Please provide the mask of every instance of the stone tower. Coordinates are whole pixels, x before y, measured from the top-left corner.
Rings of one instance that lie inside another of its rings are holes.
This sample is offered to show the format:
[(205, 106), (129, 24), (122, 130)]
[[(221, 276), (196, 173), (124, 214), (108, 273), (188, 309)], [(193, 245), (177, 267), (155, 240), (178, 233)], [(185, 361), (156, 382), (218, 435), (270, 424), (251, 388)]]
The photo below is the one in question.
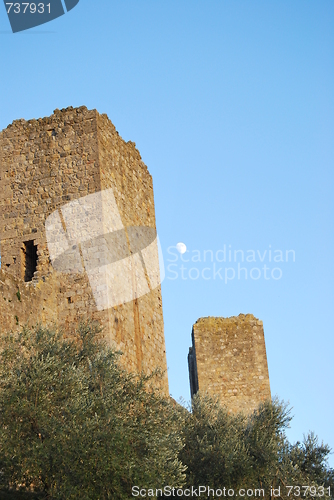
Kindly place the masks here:
[(160, 384), (164, 394), (168, 395), (168, 385), (160, 282), (152, 179), (133, 142), (124, 142), (106, 115), (82, 107), (74, 109), (55, 110), (52, 116), (36, 120), (17, 120), (0, 133), (0, 238), (1, 244), (0, 297), (0, 328), (3, 332), (39, 322), (58, 325), (67, 332), (81, 319), (90, 318), (99, 321), (110, 344), (124, 353), (120, 360), (128, 370), (147, 373), (158, 367), (166, 372)]
[(230, 411), (237, 412), (250, 413), (262, 402), (271, 398), (263, 327), (263, 323), (250, 314), (245, 315), (241, 314), (237, 317), (221, 318), (209, 317), (201, 318), (193, 325), (192, 336), (192, 346), (189, 351), (188, 360), (190, 383), (192, 396), (199, 390), (212, 396), (219, 396), (220, 400)]

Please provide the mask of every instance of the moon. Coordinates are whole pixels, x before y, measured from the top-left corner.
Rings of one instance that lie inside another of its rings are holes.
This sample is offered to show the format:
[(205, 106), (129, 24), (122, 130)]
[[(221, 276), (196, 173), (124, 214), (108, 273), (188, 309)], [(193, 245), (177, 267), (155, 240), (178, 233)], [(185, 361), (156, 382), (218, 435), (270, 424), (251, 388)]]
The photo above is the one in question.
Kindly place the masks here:
[(180, 254), (184, 254), (186, 252), (187, 248), (185, 244), (181, 242), (180, 242), (178, 243), (177, 243), (176, 247)]

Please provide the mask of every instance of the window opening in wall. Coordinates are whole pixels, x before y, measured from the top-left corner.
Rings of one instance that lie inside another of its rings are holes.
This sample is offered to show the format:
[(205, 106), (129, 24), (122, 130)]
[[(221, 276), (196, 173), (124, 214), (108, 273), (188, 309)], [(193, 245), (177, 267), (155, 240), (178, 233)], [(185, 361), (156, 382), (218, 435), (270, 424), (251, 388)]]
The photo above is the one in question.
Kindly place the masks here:
[(36, 246), (32, 240), (23, 243), (23, 261), (24, 267), (23, 272), (24, 282), (28, 282), (32, 281), (34, 274), (37, 269), (37, 262), (38, 258), (37, 253), (37, 244)]

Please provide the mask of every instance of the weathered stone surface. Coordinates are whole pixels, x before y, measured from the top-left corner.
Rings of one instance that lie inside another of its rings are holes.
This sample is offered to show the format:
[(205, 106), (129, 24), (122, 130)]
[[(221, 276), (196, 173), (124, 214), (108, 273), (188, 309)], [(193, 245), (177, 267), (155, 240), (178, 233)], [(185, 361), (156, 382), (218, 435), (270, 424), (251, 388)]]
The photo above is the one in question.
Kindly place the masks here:
[[(101, 115), (96, 111), (82, 107), (56, 110), (52, 116), (37, 120), (16, 120), (0, 133), (0, 238), (1, 242), (0, 301), (0, 331), (4, 331), (42, 322), (46, 324), (55, 323), (66, 331), (70, 331), (74, 323), (86, 317), (99, 321), (110, 344), (123, 352), (122, 362), (127, 369), (147, 373), (158, 367), (166, 373), (160, 385), (163, 393), (168, 394), (168, 387), (161, 292), (160, 286), (129, 302), (98, 311), (90, 283), (86, 273), (65, 274), (55, 270), (51, 263), (44, 222), (55, 210), (76, 199), (112, 188), (123, 225), (127, 227), (142, 226), (156, 230), (152, 178), (133, 143), (124, 141), (106, 115)], [(25, 282), (26, 260), (24, 242), (32, 242), (37, 248), (37, 267), (31, 282)], [(129, 253), (133, 253), (129, 243)]]
[(220, 400), (230, 411), (249, 413), (257, 407), (259, 403), (271, 398), (264, 334), (263, 323), (250, 314), (245, 315), (241, 314), (237, 317), (223, 318), (209, 317), (201, 318), (193, 325), (192, 342), (188, 358), (191, 389), (192, 397), (197, 391), (206, 392), (212, 396), (219, 396)]

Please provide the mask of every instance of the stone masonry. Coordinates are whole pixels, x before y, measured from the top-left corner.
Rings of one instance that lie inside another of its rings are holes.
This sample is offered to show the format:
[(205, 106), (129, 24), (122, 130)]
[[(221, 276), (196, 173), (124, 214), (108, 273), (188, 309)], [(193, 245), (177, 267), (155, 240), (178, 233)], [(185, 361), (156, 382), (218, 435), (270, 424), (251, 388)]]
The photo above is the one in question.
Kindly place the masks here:
[[(86, 272), (65, 273), (54, 267), (51, 261), (45, 227), (46, 220), (51, 214), (74, 201), (91, 194), (112, 190), (123, 226), (127, 228), (150, 228), (152, 235), (156, 234), (156, 228), (152, 179), (133, 142), (124, 142), (106, 115), (82, 107), (74, 109), (55, 110), (52, 116), (36, 120), (16, 120), (0, 133), (0, 231), (1, 253), (0, 288), (0, 330), (3, 332), (20, 328), (24, 325), (32, 326), (39, 322), (46, 324), (56, 324), (68, 333), (79, 320), (90, 318), (99, 321), (110, 344), (122, 352), (121, 361), (126, 368), (133, 371), (148, 373), (158, 367), (166, 372), (160, 384), (163, 393), (168, 395), (168, 385), (161, 292), (160, 286), (149, 288), (148, 292), (124, 303), (98, 310), (92, 288)], [(130, 255), (137, 251), (127, 236), (124, 243)]]
[(212, 396), (219, 396), (220, 401), (232, 412), (250, 413), (262, 402), (271, 398), (264, 334), (263, 323), (250, 314), (245, 315), (241, 314), (237, 317), (223, 318), (209, 317), (201, 318), (193, 325), (192, 336), (192, 346), (189, 351), (188, 360), (191, 391), (192, 396), (199, 390)]

